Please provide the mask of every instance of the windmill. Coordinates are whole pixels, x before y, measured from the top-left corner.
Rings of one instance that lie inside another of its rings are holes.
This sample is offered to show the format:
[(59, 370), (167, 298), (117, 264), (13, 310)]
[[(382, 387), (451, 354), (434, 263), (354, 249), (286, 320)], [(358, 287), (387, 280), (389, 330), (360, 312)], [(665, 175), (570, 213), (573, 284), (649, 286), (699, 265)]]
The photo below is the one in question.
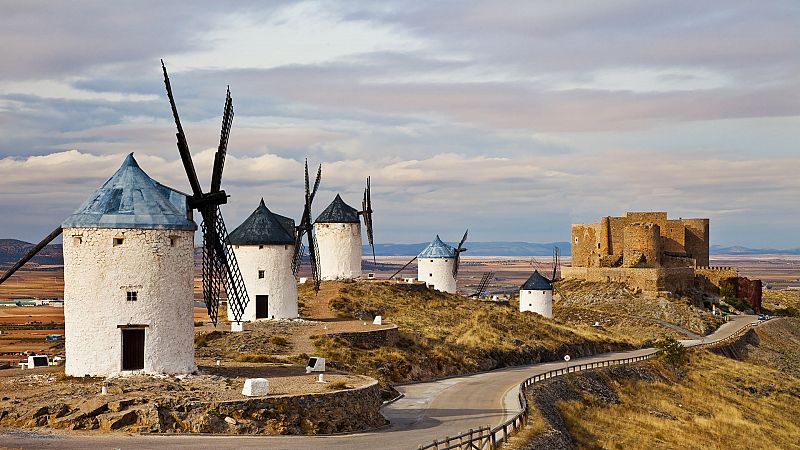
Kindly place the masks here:
[(297, 276), (301, 264), (301, 260), (303, 252), (303, 237), (307, 235), (308, 249), (308, 253), (310, 261), (313, 280), (314, 280), (315, 292), (319, 291), (321, 282), (318, 255), (318, 251), (313, 231), (313, 225), (311, 217), (312, 211), (312, 203), (321, 182), (322, 166), (319, 165), (314, 184), (311, 190), (308, 167), (308, 162), (306, 159), (305, 164), (305, 193), (304, 208), (300, 223), (296, 228), (295, 243), (295, 251), (292, 268), (295, 276)]
[(362, 204), (362, 209), (358, 214), (362, 216), (366, 230), (368, 241), (371, 247), (373, 256), (373, 264), (376, 264), (373, 230), (372, 216), (373, 212), (371, 204), (371, 188), (370, 177), (367, 177), (366, 182), (366, 186), (364, 192)]
[(204, 193), (199, 182), (183, 128), (180, 121), (167, 70), (162, 59), (162, 67), (165, 85), (177, 130), (177, 146), (193, 195), (187, 199), (189, 208), (196, 209), (202, 215), (203, 249), (202, 276), (203, 294), (208, 314), (216, 326), (217, 322), (221, 290), (225, 290), (229, 309), (233, 314), (233, 321), (240, 323), (242, 315), (249, 300), (243, 279), (234, 254), (226, 244), (228, 235), (220, 210), (220, 205), (227, 203), (227, 194), (220, 188), (230, 132), (234, 114), (230, 89), (227, 90), (219, 144), (215, 155), (211, 180), (210, 191)]
[(482, 276), (481, 280), (478, 285), (474, 294), (470, 296), (476, 298), (481, 298), (485, 294), (488, 287), (490, 283), (494, 277), (495, 273), (490, 271), (491, 272), (485, 272)]
[(468, 233), (468, 229), (467, 229), (457, 247), (454, 248), (454, 257), (453, 274), (453, 278), (457, 279), (458, 272), (460, 263), (460, 253), (465, 252), (467, 249), (463, 247), (463, 245), (467, 238)]

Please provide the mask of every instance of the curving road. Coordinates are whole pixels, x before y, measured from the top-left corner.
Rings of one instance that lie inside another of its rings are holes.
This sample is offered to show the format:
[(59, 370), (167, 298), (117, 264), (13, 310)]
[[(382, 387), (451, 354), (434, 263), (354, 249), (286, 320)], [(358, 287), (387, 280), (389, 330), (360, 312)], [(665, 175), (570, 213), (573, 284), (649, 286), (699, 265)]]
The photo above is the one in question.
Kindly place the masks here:
[[(372, 432), (332, 436), (215, 436), (193, 435), (140, 435), (63, 433), (22, 430), (0, 430), (0, 447), (49, 449), (53, 448), (88, 449), (118, 448), (123, 449), (148, 449), (155, 448), (186, 449), (211, 448), (254, 449), (259, 448), (282, 449), (413, 449), (449, 435), (456, 435), (471, 428), (488, 425), (497, 425), (518, 411), (517, 395), (520, 382), (528, 377), (566, 366), (565, 362), (550, 362), (498, 370), (490, 372), (398, 387), (405, 397), (383, 408), (382, 412), (392, 423), (389, 427)], [(738, 316), (707, 337), (681, 341), (686, 347), (724, 339), (757, 320), (757, 316)], [(571, 359), (570, 365), (605, 361), (649, 354), (656, 350), (649, 348), (631, 351), (607, 353), (591, 357)]]

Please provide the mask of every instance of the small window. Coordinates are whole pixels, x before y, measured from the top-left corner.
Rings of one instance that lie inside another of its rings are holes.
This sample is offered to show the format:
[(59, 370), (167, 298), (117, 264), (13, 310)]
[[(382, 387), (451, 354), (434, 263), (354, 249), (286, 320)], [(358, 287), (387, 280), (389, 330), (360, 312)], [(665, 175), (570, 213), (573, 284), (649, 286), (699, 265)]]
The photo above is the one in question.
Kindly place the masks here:
[(432, 273), (429, 273), (429, 277), (432, 277)]
[(136, 291), (127, 291), (126, 296), (126, 301), (132, 302), (133, 301), (137, 301), (138, 299), (138, 292)]
[(600, 249), (601, 248), (601, 244), (599, 243), (597, 243), (597, 248)]
[(447, 263), (448, 262), (448, 258), (447, 260), (446, 258), (444, 262)]
[(178, 239), (177, 237), (170, 237), (169, 240), (170, 246), (172, 247), (176, 246)]
[(543, 296), (545, 293), (546, 295), (546, 291), (542, 291)]
[(113, 245), (114, 247), (123, 245), (124, 242), (124, 238), (114, 238), (113, 241)]
[(433, 258), (432, 260), (431, 258), (430, 262), (434, 262)]
[(234, 247), (235, 249), (239, 249), (239, 245), (235, 245)]
[(73, 244), (76, 245), (81, 245), (82, 243), (82, 236), (73, 236)]
[(263, 249), (265, 247), (263, 245), (259, 245), (259, 249)]
[(576, 236), (575, 241), (575, 243), (578, 243), (578, 239)]
[(263, 270), (258, 270), (258, 277), (259, 279), (263, 279), (265, 276), (265, 271)]

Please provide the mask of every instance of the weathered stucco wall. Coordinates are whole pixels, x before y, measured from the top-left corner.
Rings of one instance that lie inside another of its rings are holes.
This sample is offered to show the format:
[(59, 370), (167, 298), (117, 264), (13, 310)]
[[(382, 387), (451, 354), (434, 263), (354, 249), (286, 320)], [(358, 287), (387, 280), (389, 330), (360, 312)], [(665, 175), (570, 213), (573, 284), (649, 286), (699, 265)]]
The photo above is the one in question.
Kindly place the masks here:
[(528, 311), (537, 313), (547, 318), (552, 318), (553, 316), (552, 310), (553, 302), (553, 291), (549, 290), (542, 291), (538, 290), (520, 290), (520, 295), (519, 299), (521, 312)]
[[(63, 230), (65, 346), (66, 358), (65, 374), (73, 376), (107, 376), (120, 373), (122, 368), (122, 333), (119, 326), (142, 325), (145, 331), (144, 372), (175, 374), (195, 372), (196, 368), (194, 360), (193, 291), (193, 271), (194, 231), (130, 229), (67, 228)], [(128, 291), (137, 291), (137, 301), (128, 301), (126, 297)], [(114, 245), (114, 238), (123, 238), (122, 245)]]
[[(234, 246), (233, 250), (242, 274), (250, 301), (245, 310), (242, 320), (249, 321), (256, 321), (256, 295), (268, 295), (268, 312), (267, 319), (292, 319), (298, 317), (297, 282), (292, 271), (292, 261), (294, 253), (294, 245), (281, 245), (245, 245)], [(258, 278), (259, 271), (264, 271), (264, 278)], [(228, 317), (233, 317), (229, 310)]]
[(360, 223), (315, 223), (314, 227), (319, 253), (321, 276), (322, 280), (352, 279), (361, 276), (362, 241)]
[(453, 276), (454, 258), (418, 258), (418, 279), (423, 282), (428, 286), (439, 291), (453, 293), (457, 293), (457, 284), (456, 280)]

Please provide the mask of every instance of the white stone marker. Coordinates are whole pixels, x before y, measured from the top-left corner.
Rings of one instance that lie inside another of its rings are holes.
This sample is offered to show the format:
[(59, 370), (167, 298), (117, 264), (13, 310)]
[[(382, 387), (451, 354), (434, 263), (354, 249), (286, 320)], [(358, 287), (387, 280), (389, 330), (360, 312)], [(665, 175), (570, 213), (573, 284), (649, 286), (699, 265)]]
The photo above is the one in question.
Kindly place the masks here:
[(382, 325), (382, 316), (379, 315), (374, 318), (373, 325)]
[(242, 395), (254, 397), (257, 396), (264, 396), (268, 395), (269, 391), (269, 383), (267, 379), (263, 378), (249, 378), (245, 380), (244, 386), (242, 391)]
[(242, 332), (243, 330), (243, 322), (237, 322), (233, 321), (235, 322), (231, 322), (231, 332)]

